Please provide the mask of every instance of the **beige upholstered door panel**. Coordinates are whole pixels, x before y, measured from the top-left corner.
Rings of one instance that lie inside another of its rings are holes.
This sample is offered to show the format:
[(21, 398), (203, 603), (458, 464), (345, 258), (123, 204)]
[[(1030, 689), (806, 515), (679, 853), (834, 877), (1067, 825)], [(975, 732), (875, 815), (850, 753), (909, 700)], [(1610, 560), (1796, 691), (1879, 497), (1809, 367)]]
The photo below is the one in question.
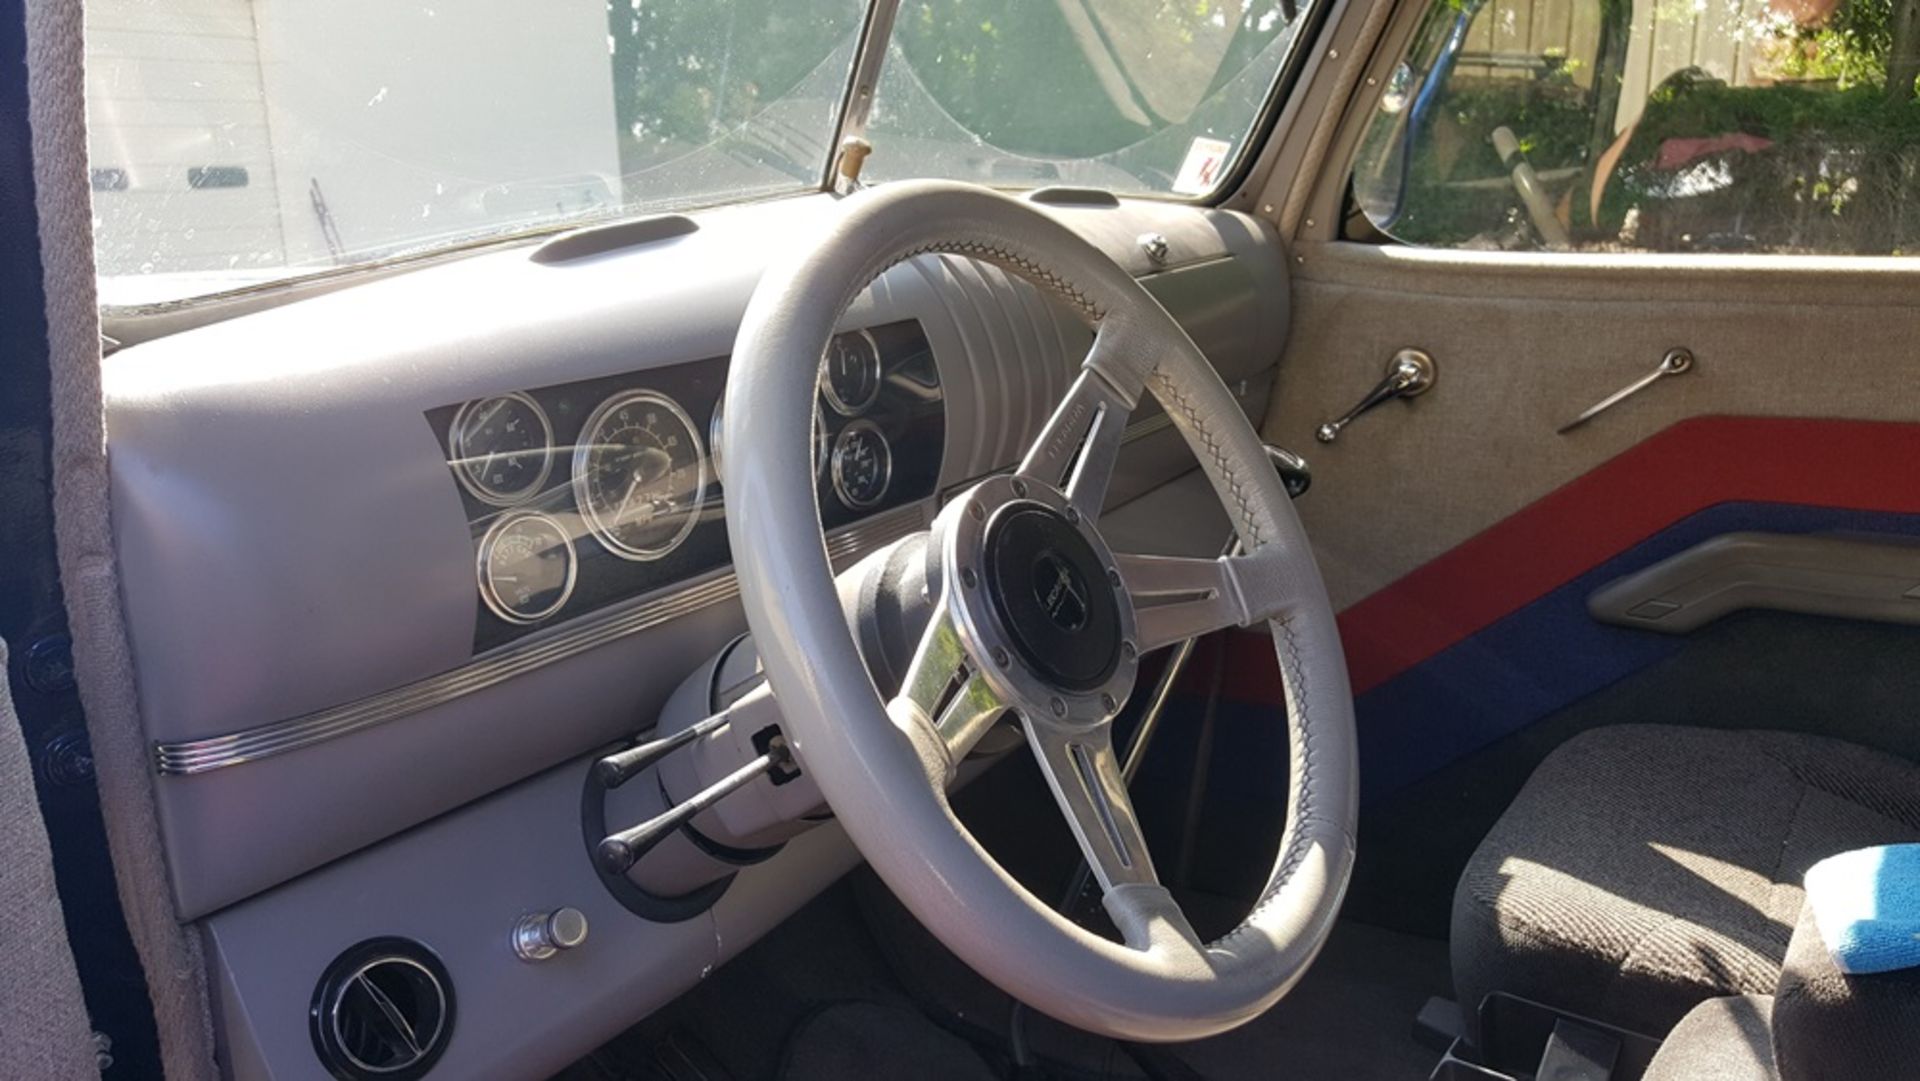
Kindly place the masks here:
[[(1264, 430), (1267, 439), (1309, 453), (1317, 482), (1301, 507), (1337, 608), (1347, 608), (1573, 480), (1686, 418), (1725, 415), (1920, 422), (1920, 259), (1790, 259), (1779, 257), (1544, 256), (1423, 250), (1331, 242), (1301, 245), (1294, 254), (1293, 323)], [(1314, 443), (1314, 429), (1351, 406), (1380, 378), (1390, 355), (1408, 345), (1431, 352), (1440, 371), (1434, 389), (1415, 400), (1388, 403), (1353, 424), (1332, 446)], [(1560, 435), (1555, 430), (1597, 401), (1653, 370), (1667, 349), (1690, 348), (1698, 362), (1685, 376), (1665, 378), (1579, 429)], [(1646, 467), (1688, 470), (1686, 460)]]

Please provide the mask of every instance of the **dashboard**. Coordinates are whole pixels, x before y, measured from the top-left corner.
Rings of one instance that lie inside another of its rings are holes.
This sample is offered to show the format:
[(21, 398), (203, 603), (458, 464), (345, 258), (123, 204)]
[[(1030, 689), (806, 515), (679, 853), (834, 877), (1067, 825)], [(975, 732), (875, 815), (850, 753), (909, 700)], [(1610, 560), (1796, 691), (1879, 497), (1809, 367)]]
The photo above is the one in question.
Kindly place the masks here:
[[(732, 341), (770, 250), (805, 241), (836, 209), (824, 195), (705, 212), (669, 235), (558, 257), (531, 244), (471, 255), (127, 346), (105, 362), (115, 549), (175, 908), (204, 936), (226, 1069), (235, 1077), (326, 1077), (312, 1023), (319, 987), (348, 985), (405, 943), (402, 983), (432, 978), (447, 988), (444, 1056), (428, 1077), (522, 1077), (548, 1074), (686, 989), (851, 867), (858, 858), (835, 825), (811, 830), (733, 877), (711, 905), (676, 921), (649, 919), (626, 908), (595, 872), (582, 831), (582, 782), (599, 752), (651, 729), (680, 687), (745, 630), (726, 543), (726, 447), (713, 445)], [(927, 255), (892, 268), (854, 301), (823, 361), (813, 456), (820, 538), (838, 568), (928, 525), (945, 495), (1014, 463), (1060, 398), (1092, 339), (1088, 329), (1029, 285), (968, 259)], [(1132, 271), (1183, 325), (1256, 421), (1266, 406), (1288, 325), (1286, 261), (1268, 227), (1239, 215), (1166, 202), (1050, 204), (1047, 209)], [(1109, 499), (1109, 537), (1183, 541), (1192, 553), (1217, 552), (1225, 522), (1192, 494), (1195, 460), (1158, 406), (1146, 402), (1133, 414)], [(592, 929), (582, 947), (532, 963), (511, 946), (522, 921), (565, 908)]]

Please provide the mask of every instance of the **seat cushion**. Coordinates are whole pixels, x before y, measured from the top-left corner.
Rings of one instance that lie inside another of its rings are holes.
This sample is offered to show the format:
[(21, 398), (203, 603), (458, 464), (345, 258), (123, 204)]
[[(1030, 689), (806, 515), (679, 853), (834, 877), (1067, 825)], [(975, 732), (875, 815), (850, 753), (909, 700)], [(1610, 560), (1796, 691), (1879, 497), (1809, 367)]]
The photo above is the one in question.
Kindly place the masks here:
[(1497, 989), (1658, 1037), (1707, 997), (1772, 993), (1804, 897), (1798, 882), (1813, 862), (1852, 847), (1920, 839), (1920, 767), (1855, 745), (1796, 733), (1623, 725), (1590, 731), (1567, 742), (1544, 761), (1473, 856), (1458, 885), (1453, 908), (1452, 947), (1456, 989), (1471, 1018), (1482, 996)]
[(1920, 968), (1854, 976), (1841, 970), (1828, 950), (1810, 910), (1803, 914), (1789, 945), (1775, 999), (1772, 1022), (1774, 1052), (1780, 1075), (1788, 1081), (1826, 1081), (1845, 1079), (1920, 1078)]
[(1774, 1001), (1770, 996), (1746, 995), (1711, 999), (1696, 1006), (1672, 1030), (1643, 1075), (1643, 1081), (1780, 1081), (1772, 1050), (1771, 1015)]

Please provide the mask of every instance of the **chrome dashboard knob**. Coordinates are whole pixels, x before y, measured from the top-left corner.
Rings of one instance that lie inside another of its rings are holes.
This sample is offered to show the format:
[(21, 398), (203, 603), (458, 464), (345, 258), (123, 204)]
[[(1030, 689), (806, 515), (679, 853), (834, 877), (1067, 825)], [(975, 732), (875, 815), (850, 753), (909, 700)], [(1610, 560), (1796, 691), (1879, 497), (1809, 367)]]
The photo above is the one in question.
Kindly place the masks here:
[(580, 946), (587, 939), (588, 925), (585, 915), (577, 908), (563, 907), (551, 912), (534, 913), (522, 917), (515, 926), (511, 939), (514, 952), (522, 961), (535, 962), (549, 959), (559, 952)]

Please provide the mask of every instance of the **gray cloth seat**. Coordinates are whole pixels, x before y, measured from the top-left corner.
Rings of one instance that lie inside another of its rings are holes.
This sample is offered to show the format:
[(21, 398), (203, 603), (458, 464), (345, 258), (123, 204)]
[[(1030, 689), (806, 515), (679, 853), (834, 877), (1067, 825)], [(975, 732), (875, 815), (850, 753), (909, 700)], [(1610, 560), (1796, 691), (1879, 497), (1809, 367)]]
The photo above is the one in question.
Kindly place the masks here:
[(1775, 993), (1710, 999), (1693, 1008), (1670, 1033), (1644, 1075), (1644, 1081), (1869, 1081), (1920, 1077), (1920, 969), (1853, 977), (1838, 969), (1824, 945), (1809, 912), (1803, 914), (1793, 936)]
[(1741, 995), (1706, 1000), (1687, 1013), (1666, 1039), (1643, 1076), (1643, 1081), (1782, 1081), (1773, 1052), (1775, 998), (1770, 995)]
[(1470, 1019), (1486, 993), (1503, 991), (1655, 1037), (1663, 1036), (1694, 1006), (1711, 997), (1773, 994), (1803, 900), (1800, 882), (1809, 866), (1828, 855), (1864, 845), (1920, 840), (1920, 767), (1852, 744), (1795, 733), (1625, 725), (1590, 731), (1567, 742), (1545, 760), (1473, 856), (1455, 892), (1451, 944), (1456, 991)]

